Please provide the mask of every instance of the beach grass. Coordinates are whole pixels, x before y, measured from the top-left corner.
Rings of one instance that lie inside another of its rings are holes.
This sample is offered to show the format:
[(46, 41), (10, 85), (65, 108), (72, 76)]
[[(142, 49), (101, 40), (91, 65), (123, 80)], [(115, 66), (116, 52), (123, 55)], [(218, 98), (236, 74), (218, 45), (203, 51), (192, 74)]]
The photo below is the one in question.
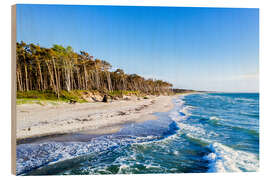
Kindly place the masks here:
[(82, 94), (88, 94), (86, 93), (93, 94), (100, 94), (98, 95), (102, 96), (105, 94), (107, 94), (112, 97), (116, 97), (121, 98), (124, 96), (136, 96), (141, 97), (144, 95), (139, 91), (132, 91), (122, 90), (110, 91), (105, 93), (101, 93), (95, 90), (90, 91), (84, 90), (77, 90), (69, 91), (61, 90), (59, 94), (59, 99), (55, 92), (47, 90), (45, 91), (38, 91), (35, 90), (31, 91), (27, 91), (21, 92), (23, 91), (17, 91), (17, 99), (16, 103), (17, 105), (24, 104), (38, 104), (42, 105), (51, 104), (67, 103), (71, 100), (75, 101), (79, 103), (82, 103), (89, 102), (84, 99)]
[(17, 91), (17, 99), (16, 103), (17, 105), (22, 104), (41, 104), (39, 105), (51, 104), (55, 105), (61, 103), (66, 103), (70, 101), (71, 100), (73, 100), (79, 103), (81, 103), (88, 102), (82, 98), (80, 90), (70, 91), (71, 92), (65, 91), (60, 91), (60, 94), (58, 99), (57, 94), (52, 91), (47, 91), (49, 90), (46, 91), (27, 91), (25, 92)]
[[(121, 99), (125, 96), (136, 96), (145, 99), (149, 99), (148, 95), (154, 95), (159, 96), (160, 94), (159, 93), (155, 94), (147, 94), (143, 93), (140, 91), (123, 90), (119, 90), (100, 92), (96, 90), (90, 90), (92, 91), (84, 90), (74, 90), (70, 91), (62, 90), (59, 93), (59, 97), (56, 95), (58, 94), (51, 90), (38, 91), (36, 90), (33, 90), (29, 91), (17, 91), (17, 99), (16, 103), (17, 105), (26, 104), (37, 104), (44, 105), (48, 104), (55, 105), (61, 103), (69, 103), (70, 101), (74, 101), (78, 103), (84, 103), (88, 102), (85, 98), (84, 96), (86, 95), (90, 96), (97, 95), (102, 98), (105, 94), (109, 95), (110, 97), (115, 98)], [(169, 95), (179, 95), (194, 92), (192, 91), (183, 91), (174, 93), (170, 94), (166, 94)]]
[(17, 105), (26, 104), (38, 104), (44, 106), (49, 104), (53, 105), (57, 105), (62, 103), (66, 103), (68, 101), (60, 100), (48, 100), (40, 99), (24, 98), (19, 98), (21, 99), (17, 99), (16, 103)]
[(116, 91), (111, 91), (108, 93), (110, 96), (117, 97), (122, 97), (123, 95), (130, 96), (132, 95), (139, 96), (141, 95), (141, 92), (139, 91), (134, 91), (120, 90), (114, 90)]

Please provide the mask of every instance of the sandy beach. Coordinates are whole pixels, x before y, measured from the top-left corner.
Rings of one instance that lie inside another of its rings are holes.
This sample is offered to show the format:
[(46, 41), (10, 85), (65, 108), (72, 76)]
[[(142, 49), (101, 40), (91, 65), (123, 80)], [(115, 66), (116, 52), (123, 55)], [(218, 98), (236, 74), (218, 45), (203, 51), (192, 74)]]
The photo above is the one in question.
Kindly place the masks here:
[(41, 137), (51, 135), (81, 132), (86, 132), (90, 134), (107, 134), (119, 131), (124, 124), (134, 122), (141, 122), (147, 120), (153, 120), (157, 118), (152, 114), (155, 112), (166, 112), (173, 108), (172, 98), (175, 96), (160, 96), (158, 97), (152, 96), (147, 99), (139, 99), (135, 98), (128, 100), (122, 100), (106, 103), (99, 102), (95, 103), (69, 104), (47, 105), (44, 106), (36, 104), (29, 104), (17, 105), (17, 141), (23, 139)]

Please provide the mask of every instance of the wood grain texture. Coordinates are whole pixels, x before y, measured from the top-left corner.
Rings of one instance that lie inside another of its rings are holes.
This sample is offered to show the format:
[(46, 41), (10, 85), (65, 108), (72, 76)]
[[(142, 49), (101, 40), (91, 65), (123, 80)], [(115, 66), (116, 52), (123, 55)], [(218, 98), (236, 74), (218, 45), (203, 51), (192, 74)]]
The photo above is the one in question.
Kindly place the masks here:
[(11, 77), (11, 102), (11, 170), (12, 174), (16, 175), (16, 5), (12, 5), (11, 8), (11, 74), (12, 72)]

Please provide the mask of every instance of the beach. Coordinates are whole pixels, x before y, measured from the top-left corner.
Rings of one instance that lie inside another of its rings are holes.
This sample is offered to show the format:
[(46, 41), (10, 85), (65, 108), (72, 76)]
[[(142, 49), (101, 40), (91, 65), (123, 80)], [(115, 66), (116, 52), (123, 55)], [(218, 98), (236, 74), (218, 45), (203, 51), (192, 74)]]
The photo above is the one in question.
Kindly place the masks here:
[(124, 124), (136, 122), (142, 122), (148, 120), (153, 120), (157, 118), (152, 113), (159, 112), (165, 112), (171, 110), (173, 106), (172, 100), (174, 96), (149, 96), (148, 99), (134, 97), (127, 100), (121, 100), (105, 103), (101, 102), (91, 103), (80, 103), (72, 104), (64, 103), (55, 105), (49, 104), (45, 105), (33, 104), (29, 104), (17, 105), (17, 133), (16, 140), (18, 141), (30, 138), (35, 138), (53, 135), (57, 135), (80, 132), (84, 133), (101, 135), (102, 134), (110, 134), (119, 131)]
[[(259, 170), (259, 103), (258, 94), (224, 93), (196, 93), (187, 95), (151, 97), (139, 100), (132, 98), (128, 100), (120, 100), (109, 103), (92, 103), (47, 105), (43, 106), (35, 104), (18, 105), (19, 116), (23, 124), (28, 124), (23, 129), (31, 128), (28, 134), (21, 133), (19, 137), (24, 141), (17, 144), (16, 175), (62, 175), (95, 174), (126, 174), (149, 173), (181, 173), (224, 172), (253, 172)], [(23, 115), (27, 109), (29, 112), (28, 121), (24, 121)], [(37, 116), (41, 117), (36, 121)]]

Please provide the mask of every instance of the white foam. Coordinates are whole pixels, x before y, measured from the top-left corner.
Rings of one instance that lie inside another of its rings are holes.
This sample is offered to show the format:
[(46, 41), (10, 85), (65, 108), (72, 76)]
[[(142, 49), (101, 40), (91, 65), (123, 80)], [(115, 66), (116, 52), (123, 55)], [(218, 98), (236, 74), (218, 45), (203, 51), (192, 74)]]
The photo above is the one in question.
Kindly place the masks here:
[(122, 138), (117, 138), (117, 136), (103, 136), (94, 138), (89, 142), (48, 142), (37, 144), (22, 144), (17, 146), (16, 174), (21, 174), (26, 172), (48, 164), (52, 164), (69, 159), (72, 159), (84, 155), (88, 155), (93, 154), (104, 151), (110, 148), (123, 146), (135, 143), (153, 142), (151, 141), (159, 139), (155, 136), (150, 135), (145, 137), (130, 136)]
[[(190, 110), (194, 108), (195, 107), (190, 106), (186, 106), (184, 105), (185, 101), (182, 100), (184, 99), (179, 99), (176, 104), (176, 107), (170, 112), (169, 117), (176, 122), (178, 126), (181, 129), (178, 131), (182, 132), (186, 132), (185, 133), (192, 138), (195, 138), (200, 139), (204, 141), (209, 142), (211, 143), (212, 141), (201, 138), (203, 137), (207, 137), (209, 138), (214, 136), (218, 136), (219, 135), (212, 131), (207, 131), (202, 127), (198, 124), (192, 124), (192, 125), (187, 122), (186, 123), (187, 118), (192, 114), (188, 111)], [(178, 113), (181, 112), (185, 114), (186, 115), (182, 115)], [(213, 118), (218, 119), (217, 117), (212, 117), (213, 120)]]
[[(175, 100), (175, 105), (174, 109), (170, 112), (169, 116), (172, 120), (176, 121), (176, 122), (187, 118), (187, 117), (191, 114), (187, 111), (193, 107), (189, 106), (184, 106), (185, 100), (184, 102), (183, 97), (178, 98), (180, 99)], [(180, 113), (182, 114), (179, 114)]]
[[(212, 152), (205, 156), (204, 158), (210, 162), (209, 167), (209, 172), (238, 172), (247, 171), (249, 172), (258, 171), (259, 166), (259, 162), (258, 157), (254, 154), (248, 152), (236, 150), (216, 142), (212, 138), (219, 135), (212, 131), (207, 131), (202, 127), (198, 124), (189, 124), (183, 116), (180, 116), (177, 111), (172, 111), (169, 116), (170, 116), (172, 120), (176, 121), (180, 129), (179, 131), (184, 131), (187, 136), (203, 141), (209, 144), (209, 148)], [(186, 109), (183, 102), (180, 107), (179, 105), (178, 108), (179, 112), (182, 112), (187, 115), (191, 115), (188, 111), (190, 107)], [(213, 115), (210, 119), (211, 120), (219, 121), (221, 119)], [(220, 96), (219, 99), (225, 100), (225, 98)]]
[(219, 120), (221, 119), (215, 116), (211, 116), (210, 119), (211, 120)]
[(255, 99), (241, 98), (235, 98), (235, 100), (242, 101), (246, 101), (250, 102), (257, 101)]
[(208, 172), (239, 172), (246, 171), (251, 172), (258, 171), (259, 166), (259, 162), (258, 157), (254, 154), (247, 152), (232, 149), (232, 148), (226, 146), (219, 143), (214, 143), (209, 145), (209, 149), (210, 148), (212, 152), (203, 158), (210, 161), (209, 168)]
[(125, 164), (121, 164), (119, 168), (118, 173), (123, 173), (123, 169), (124, 170), (129, 168), (129, 166)]
[(173, 152), (174, 155), (179, 155), (179, 151), (176, 150), (174, 151)]

